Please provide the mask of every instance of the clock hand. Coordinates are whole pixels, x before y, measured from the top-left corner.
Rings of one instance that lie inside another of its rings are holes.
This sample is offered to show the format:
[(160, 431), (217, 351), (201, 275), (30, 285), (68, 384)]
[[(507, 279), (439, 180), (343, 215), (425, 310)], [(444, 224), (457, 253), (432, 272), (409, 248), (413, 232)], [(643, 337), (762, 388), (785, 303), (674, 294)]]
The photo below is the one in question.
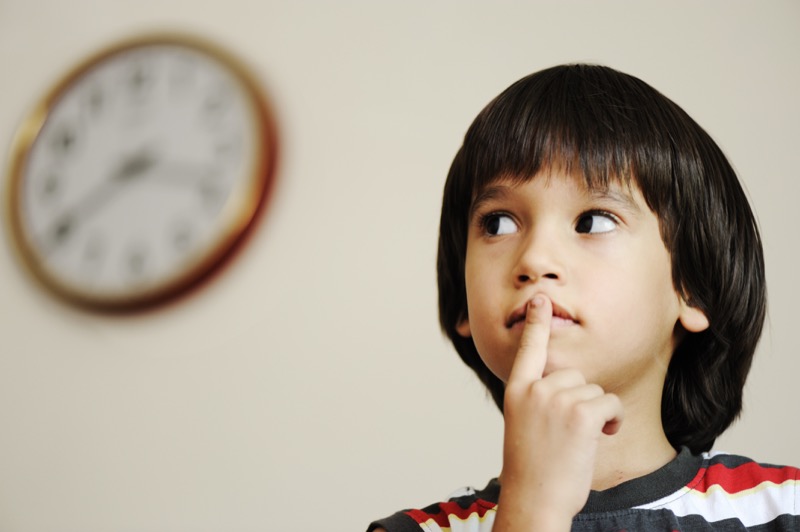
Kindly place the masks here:
[(143, 176), (158, 162), (156, 158), (149, 150), (141, 150), (139, 153), (125, 160), (116, 173), (112, 174), (111, 178), (106, 182), (125, 181)]
[(45, 255), (49, 255), (53, 250), (67, 240), (74, 232), (74, 227), (105, 204), (120, 190), (121, 185), (133, 182), (145, 175), (157, 163), (157, 159), (149, 150), (141, 150), (140, 152), (125, 159), (118, 169), (105, 180), (63, 213), (51, 225), (51, 229), (45, 233), (44, 244), (43, 248)]

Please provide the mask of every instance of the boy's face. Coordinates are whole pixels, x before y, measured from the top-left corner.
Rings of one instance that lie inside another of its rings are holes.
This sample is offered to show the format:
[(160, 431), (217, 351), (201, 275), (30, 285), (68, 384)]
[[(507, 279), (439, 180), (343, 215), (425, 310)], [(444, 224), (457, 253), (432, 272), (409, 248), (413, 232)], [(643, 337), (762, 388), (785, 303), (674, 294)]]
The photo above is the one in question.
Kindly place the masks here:
[(545, 374), (565, 367), (579, 369), (589, 381), (601, 385), (606, 391), (620, 393), (634, 386), (662, 382), (677, 339), (679, 321), (687, 331), (701, 331), (709, 325), (702, 312), (685, 304), (672, 285), (670, 256), (661, 238), (658, 219), (646, 204), (638, 188), (614, 184), (604, 191), (589, 191), (582, 178), (552, 172), (519, 184), (503, 179), (491, 184), (477, 197), (469, 221), (465, 273), (469, 317), (457, 325), (457, 331), (464, 337), (471, 336), (485, 364), (500, 380), (507, 381), (519, 345), (527, 302), (540, 293), (550, 297), (554, 308)]

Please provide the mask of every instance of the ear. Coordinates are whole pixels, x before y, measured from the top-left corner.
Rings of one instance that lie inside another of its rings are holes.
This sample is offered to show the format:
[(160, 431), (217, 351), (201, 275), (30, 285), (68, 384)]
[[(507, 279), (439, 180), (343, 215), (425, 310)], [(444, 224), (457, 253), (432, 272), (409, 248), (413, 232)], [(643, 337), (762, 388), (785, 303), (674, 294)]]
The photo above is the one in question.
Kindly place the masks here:
[(459, 321), (456, 325), (455, 329), (457, 333), (461, 336), (465, 338), (471, 338), (471, 331), (468, 317), (465, 317)]
[(705, 331), (709, 326), (709, 322), (707, 317), (703, 311), (696, 307), (688, 305), (682, 298), (680, 303), (681, 307), (679, 317), (679, 321), (686, 331), (695, 333)]

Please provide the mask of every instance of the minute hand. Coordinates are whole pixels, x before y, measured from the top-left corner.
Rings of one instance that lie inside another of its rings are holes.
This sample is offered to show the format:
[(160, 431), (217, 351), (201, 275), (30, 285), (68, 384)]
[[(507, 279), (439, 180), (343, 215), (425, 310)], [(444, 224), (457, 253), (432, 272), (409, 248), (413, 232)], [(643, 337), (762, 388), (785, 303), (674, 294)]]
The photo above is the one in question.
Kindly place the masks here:
[(104, 205), (124, 186), (139, 179), (147, 174), (157, 161), (153, 154), (148, 151), (142, 151), (132, 156), (127, 158), (114, 173), (56, 218), (44, 235), (44, 248), (45, 254), (49, 254), (69, 238), (74, 232), (75, 226), (84, 219), (89, 217), (96, 211)]

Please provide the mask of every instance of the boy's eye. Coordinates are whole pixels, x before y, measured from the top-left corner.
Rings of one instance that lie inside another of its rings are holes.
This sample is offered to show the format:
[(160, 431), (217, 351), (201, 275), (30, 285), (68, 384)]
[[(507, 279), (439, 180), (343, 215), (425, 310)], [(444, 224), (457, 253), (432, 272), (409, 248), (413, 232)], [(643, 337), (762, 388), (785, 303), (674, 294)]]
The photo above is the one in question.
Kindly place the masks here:
[(483, 218), (482, 224), (484, 230), (488, 235), (495, 236), (510, 234), (517, 232), (517, 225), (509, 215), (501, 214), (489, 214)]
[(612, 231), (616, 228), (617, 222), (613, 215), (606, 213), (587, 213), (582, 215), (581, 215), (576, 224), (576, 231), (579, 233), (604, 233)]

